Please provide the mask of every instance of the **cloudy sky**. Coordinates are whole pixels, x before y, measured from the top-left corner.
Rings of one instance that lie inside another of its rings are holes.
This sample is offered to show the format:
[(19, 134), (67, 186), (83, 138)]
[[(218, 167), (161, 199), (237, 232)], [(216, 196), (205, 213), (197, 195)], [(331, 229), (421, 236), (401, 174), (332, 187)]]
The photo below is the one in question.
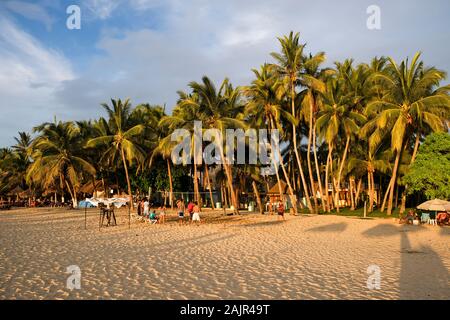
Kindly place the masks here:
[[(327, 1), (279, 0), (275, 1), (251, 0), (39, 0), (32, 1), (0, 0), (0, 146), (10, 146), (17, 131), (30, 131), (32, 127), (42, 122), (57, 119), (91, 119), (103, 113), (99, 104), (113, 98), (131, 98), (134, 105), (139, 103), (166, 104), (169, 111), (174, 105), (177, 90), (185, 90), (188, 82), (208, 75), (217, 82), (228, 76), (235, 85), (247, 84), (252, 78), (251, 69), (271, 60), (269, 53), (278, 50), (276, 37), (287, 33), (291, 30), (298, 31), (309, 52), (326, 51), (327, 65), (350, 56), (357, 61), (369, 61), (372, 56), (389, 55), (397, 59), (402, 59), (420, 50), (426, 63), (450, 72), (450, 0), (415, 1), (411, 0), (353, 0)], [(81, 30), (68, 30), (66, 8), (74, 3), (81, 8)], [(381, 10), (381, 30), (369, 30), (366, 25), (368, 5), (377, 4)]]

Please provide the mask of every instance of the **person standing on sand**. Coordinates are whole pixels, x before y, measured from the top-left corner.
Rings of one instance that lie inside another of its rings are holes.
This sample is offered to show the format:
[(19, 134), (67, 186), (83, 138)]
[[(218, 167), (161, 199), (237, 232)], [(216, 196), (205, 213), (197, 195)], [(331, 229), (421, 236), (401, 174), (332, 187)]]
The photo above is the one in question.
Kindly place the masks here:
[(285, 209), (284, 205), (282, 201), (281, 200), (278, 204), (277, 209), (278, 216), (278, 220), (283, 220), (283, 221), (285, 220), (284, 213)]
[(195, 204), (191, 201), (188, 203), (187, 210), (189, 214), (189, 220), (192, 221), (193, 213), (194, 209), (193, 211)]
[(184, 201), (182, 199), (178, 199), (176, 204), (177, 206), (178, 216), (179, 220), (179, 224), (182, 225), (183, 223), (184, 218), (185, 206)]
[(142, 215), (142, 199), (139, 199), (138, 203), (137, 204), (137, 215), (140, 216)]
[(200, 217), (200, 208), (197, 203), (198, 202), (194, 202), (193, 212), (192, 217), (192, 222), (198, 222), (198, 224), (201, 222)]
[(163, 206), (159, 208), (159, 222), (160, 224), (164, 224), (165, 222), (166, 208), (163, 204)]
[(144, 199), (143, 208), (143, 213), (144, 217), (148, 217), (149, 215), (149, 209), (150, 205), (148, 199), (146, 198)]

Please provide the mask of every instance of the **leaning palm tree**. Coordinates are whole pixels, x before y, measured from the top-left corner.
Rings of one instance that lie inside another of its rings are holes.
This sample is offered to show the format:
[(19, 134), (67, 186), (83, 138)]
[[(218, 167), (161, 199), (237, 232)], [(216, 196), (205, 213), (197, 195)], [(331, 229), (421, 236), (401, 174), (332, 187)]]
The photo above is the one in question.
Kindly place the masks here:
[[(276, 130), (283, 131), (283, 127), (281, 122), (283, 118), (293, 122), (292, 116), (282, 108), (282, 102), (280, 99), (280, 95), (282, 84), (273, 72), (268, 64), (263, 64), (259, 70), (253, 70), (256, 77), (251, 86), (245, 88), (244, 92), (250, 99), (247, 104), (245, 113), (250, 116), (251, 120), (255, 126), (262, 127), (266, 127), (270, 130)], [(277, 156), (287, 184), (292, 207), (297, 209), (297, 202), (288, 174), (284, 165), (280, 149), (276, 148), (278, 150), (271, 150), (271, 157), (275, 167), (275, 171), (281, 200), (285, 191), (282, 188), (277, 162), (275, 160), (275, 156)]]
[(83, 175), (85, 172), (89, 176), (95, 176), (96, 170), (88, 161), (83, 158), (82, 142), (79, 129), (73, 122), (60, 122), (44, 123), (33, 130), (41, 134), (33, 141), (34, 152), (33, 157), (34, 161), (27, 170), (27, 181), (41, 184), (46, 190), (59, 182), (62, 191), (66, 188), (72, 199), (73, 207), (77, 207), (77, 197), (78, 189), (83, 178), (88, 177)]
[[(298, 113), (296, 109), (295, 103), (297, 95), (296, 88), (299, 78), (299, 72), (303, 69), (304, 59), (303, 52), (305, 45), (299, 43), (299, 33), (294, 34), (291, 30), (289, 35), (278, 39), (281, 45), (281, 53), (271, 53), (271, 55), (278, 63), (274, 65), (278, 74), (283, 81), (287, 89), (286, 90), (288, 99), (291, 103), (291, 115), (295, 118)], [(298, 137), (297, 136), (297, 125), (292, 125), (292, 137), (293, 147), (300, 175), (303, 188), (305, 195), (308, 208), (312, 213), (313, 209), (311, 203), (307, 184), (305, 178), (297, 144)]]
[(345, 146), (341, 157), (335, 185), (335, 197), (334, 201), (338, 213), (339, 211), (339, 199), (341, 178), (349, 148), (351, 139), (358, 133), (359, 127), (366, 120), (365, 116), (352, 110), (353, 98), (345, 89), (343, 83), (339, 79), (335, 78), (327, 81), (327, 89), (322, 96), (323, 102), (323, 107), (319, 114), (320, 116), (317, 121), (317, 127), (322, 136), (328, 144), (329, 148), (329, 161), (331, 161), (332, 150), (337, 144), (337, 139), (341, 137), (345, 138)]
[(392, 213), (394, 192), (401, 156), (411, 136), (416, 135), (412, 159), (414, 159), (418, 148), (421, 131), (425, 126), (435, 132), (446, 129), (446, 121), (450, 115), (450, 99), (448, 93), (450, 89), (450, 85), (438, 88), (440, 81), (445, 79), (446, 73), (433, 67), (425, 67), (420, 58), (420, 51), (412, 59), (410, 65), (408, 59), (398, 64), (390, 57), (388, 65), (383, 72), (374, 73), (373, 80), (381, 84), (384, 91), (382, 97), (375, 99), (367, 105), (366, 114), (376, 114), (373, 120), (366, 124), (365, 130), (372, 133), (378, 140), (390, 133), (391, 139), (391, 149), (396, 154), (391, 178), (388, 187), (389, 196), (387, 212), (388, 216)]
[(166, 161), (167, 167), (167, 173), (168, 173), (170, 193), (169, 194), (169, 202), (173, 210), (174, 205), (173, 188), (173, 182), (171, 166), (170, 160), (172, 151), (176, 144), (175, 142), (170, 139), (170, 134), (160, 138), (156, 147), (152, 150), (149, 161), (149, 167), (151, 167), (156, 156), (159, 155)]
[(128, 194), (130, 201), (130, 206), (133, 207), (133, 203), (130, 179), (129, 175), (127, 161), (130, 166), (135, 160), (141, 163), (144, 159), (144, 152), (140, 146), (136, 143), (136, 138), (143, 132), (145, 127), (141, 124), (133, 125), (130, 120), (131, 105), (128, 98), (124, 101), (111, 99), (112, 108), (105, 103), (101, 105), (106, 111), (109, 117), (108, 125), (110, 132), (105, 135), (90, 139), (87, 143), (87, 147), (107, 146), (107, 148), (103, 155), (112, 158), (116, 158), (117, 154), (121, 158), (124, 169), (127, 182)]
[[(192, 94), (187, 94), (183, 92), (179, 92), (180, 98), (178, 102), (177, 110), (172, 117), (167, 117), (161, 121), (163, 125), (170, 123), (171, 128), (186, 128), (192, 130), (194, 121), (198, 120), (202, 122), (203, 129), (217, 129), (225, 137), (225, 130), (231, 128), (245, 128), (245, 123), (241, 119), (241, 113), (243, 109), (241, 102), (241, 93), (239, 88), (235, 88), (230, 84), (228, 78), (223, 81), (219, 90), (217, 90), (214, 84), (208, 77), (204, 76), (201, 83), (195, 82), (188, 83), (192, 90)], [(225, 172), (230, 192), (235, 214), (239, 214), (239, 207), (233, 184), (233, 176), (231, 166), (229, 159), (225, 157), (224, 147), (222, 143), (216, 143), (219, 150), (219, 156)], [(187, 118), (183, 115), (187, 113), (191, 115)], [(194, 162), (194, 169), (196, 169), (196, 165)], [(194, 154), (194, 161), (195, 163), (195, 152)]]
[(304, 65), (304, 69), (301, 74), (300, 81), (301, 85), (305, 88), (300, 94), (302, 98), (302, 114), (309, 125), (309, 129), (307, 151), (307, 161), (311, 188), (315, 205), (315, 210), (317, 211), (318, 204), (314, 180), (312, 167), (310, 158), (311, 154), (310, 150), (313, 149), (315, 166), (319, 190), (321, 197), (322, 207), (325, 212), (328, 205), (326, 196), (324, 202), (324, 191), (322, 185), (322, 181), (319, 166), (316, 147), (316, 124), (317, 116), (321, 103), (321, 94), (323, 94), (326, 88), (325, 80), (336, 72), (331, 69), (320, 69), (320, 64), (325, 61), (325, 53), (321, 52), (313, 56), (310, 54), (305, 61)]

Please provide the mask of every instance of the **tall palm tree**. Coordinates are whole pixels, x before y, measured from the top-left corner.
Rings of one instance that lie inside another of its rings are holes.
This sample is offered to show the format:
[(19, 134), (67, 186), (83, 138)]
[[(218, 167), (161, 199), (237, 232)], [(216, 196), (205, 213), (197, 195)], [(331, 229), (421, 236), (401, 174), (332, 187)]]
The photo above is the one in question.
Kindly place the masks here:
[[(292, 122), (292, 116), (282, 108), (282, 102), (280, 99), (280, 94), (283, 85), (272, 71), (272, 68), (267, 64), (263, 64), (259, 70), (252, 69), (257, 79), (252, 81), (252, 85), (244, 89), (245, 93), (250, 99), (247, 104), (246, 109), (246, 114), (252, 114), (253, 124), (259, 127), (266, 127), (270, 130), (275, 130), (283, 131), (282, 118), (287, 119)], [(281, 166), (288, 188), (290, 198), (293, 208), (297, 208), (297, 201), (286, 170), (284, 164), (280, 149), (278, 147), (277, 150), (271, 150), (271, 154), (272, 160), (275, 165), (275, 172), (280, 194), (280, 200), (284, 195), (279, 175), (279, 170), (275, 160), (275, 151)]]
[(336, 139), (342, 136), (345, 140), (345, 146), (342, 155), (340, 159), (340, 163), (337, 175), (335, 190), (335, 207), (339, 213), (339, 199), (341, 178), (349, 148), (350, 142), (359, 129), (359, 125), (365, 122), (365, 116), (354, 111), (351, 108), (353, 101), (353, 97), (346, 91), (342, 81), (336, 78), (327, 81), (327, 89), (322, 96), (323, 102), (323, 107), (319, 114), (320, 116), (317, 121), (317, 126), (319, 131), (329, 146), (329, 154), (330, 158), (333, 149), (337, 144)]
[[(291, 30), (290, 35), (278, 39), (281, 45), (281, 53), (272, 52), (271, 55), (277, 62), (276, 67), (277, 72), (283, 81), (287, 89), (289, 100), (291, 104), (291, 114), (293, 118), (296, 118), (298, 113), (296, 109), (295, 103), (297, 95), (296, 91), (296, 87), (298, 83), (299, 72), (302, 70), (304, 62), (303, 52), (305, 45), (299, 43), (299, 33), (294, 34)], [(298, 137), (297, 136), (297, 127), (294, 123), (292, 126), (292, 139), (293, 147), (297, 163), (301, 178), (302, 185), (305, 195), (308, 208), (311, 212), (313, 212), (308, 189), (304, 174), (297, 144)]]
[(121, 158), (125, 173), (127, 182), (128, 192), (131, 208), (133, 208), (133, 201), (127, 161), (130, 166), (135, 159), (140, 164), (144, 159), (144, 151), (136, 142), (137, 137), (144, 131), (145, 126), (141, 124), (133, 125), (130, 120), (131, 106), (128, 98), (123, 103), (121, 99), (116, 100), (111, 99), (111, 107), (107, 104), (103, 102), (102, 106), (106, 111), (109, 117), (108, 125), (111, 132), (105, 135), (90, 139), (87, 143), (87, 147), (108, 146), (104, 154), (104, 155), (109, 157), (114, 158), (118, 155)]
[(427, 127), (433, 131), (445, 130), (446, 125), (445, 121), (450, 117), (450, 99), (448, 95), (450, 85), (438, 88), (440, 81), (446, 78), (446, 73), (433, 67), (425, 67), (420, 58), (421, 53), (417, 52), (409, 64), (409, 59), (398, 64), (392, 58), (388, 58), (389, 63), (383, 72), (374, 73), (373, 79), (381, 84), (384, 91), (382, 97), (375, 99), (369, 103), (366, 109), (367, 114), (376, 113), (376, 117), (366, 124), (366, 131), (372, 131), (378, 140), (390, 133), (391, 139), (391, 148), (395, 155), (395, 159), (391, 177), (388, 188), (389, 194), (387, 214), (392, 214), (394, 192), (401, 155), (411, 135), (416, 134), (416, 141), (412, 159), (414, 159), (418, 147), (421, 129)]
[[(201, 83), (195, 82), (188, 83), (192, 90), (192, 94), (187, 94), (179, 91), (180, 97), (177, 112), (174, 111), (174, 116), (163, 119), (163, 124), (170, 123), (171, 128), (178, 128), (183, 127), (192, 130), (193, 126), (193, 121), (197, 120), (202, 121), (202, 125), (203, 129), (218, 129), (225, 137), (225, 130), (229, 128), (245, 128), (245, 123), (241, 120), (242, 116), (240, 115), (243, 109), (240, 97), (241, 93), (239, 88), (234, 88), (226, 78), (222, 83), (218, 91), (213, 83), (208, 77), (204, 76)], [(227, 179), (228, 186), (231, 194), (231, 198), (234, 208), (234, 213), (239, 214), (239, 207), (233, 184), (233, 176), (229, 160), (225, 156), (223, 145), (218, 143), (219, 154)], [(188, 112), (192, 115), (187, 119), (182, 114)], [(195, 163), (193, 168), (196, 169)], [(191, 149), (195, 150), (195, 146)]]
[(320, 69), (320, 64), (325, 61), (325, 53), (321, 52), (313, 56), (310, 54), (304, 62), (304, 69), (301, 74), (300, 81), (301, 85), (305, 88), (299, 95), (303, 96), (302, 103), (302, 113), (306, 121), (309, 125), (308, 143), (307, 150), (307, 161), (311, 188), (315, 204), (315, 210), (318, 210), (317, 198), (311, 162), (311, 146), (313, 147), (314, 159), (319, 190), (321, 197), (323, 210), (326, 211), (327, 197), (324, 202), (324, 195), (317, 154), (316, 145), (316, 120), (320, 105), (321, 94), (324, 93), (326, 87), (325, 82), (328, 77), (334, 74), (334, 70), (326, 68), (327, 69)]
[(90, 176), (94, 176), (96, 172), (94, 167), (83, 157), (82, 141), (80, 138), (80, 129), (72, 122), (60, 122), (45, 123), (35, 128), (34, 131), (40, 133), (33, 143), (33, 147), (35, 151), (33, 155), (34, 161), (28, 169), (27, 176), (27, 181), (41, 184), (46, 189), (53, 186), (59, 182), (61, 190), (66, 188), (72, 199), (73, 207), (77, 207), (77, 195), (81, 182), (85, 177), (82, 173), (86, 173)]

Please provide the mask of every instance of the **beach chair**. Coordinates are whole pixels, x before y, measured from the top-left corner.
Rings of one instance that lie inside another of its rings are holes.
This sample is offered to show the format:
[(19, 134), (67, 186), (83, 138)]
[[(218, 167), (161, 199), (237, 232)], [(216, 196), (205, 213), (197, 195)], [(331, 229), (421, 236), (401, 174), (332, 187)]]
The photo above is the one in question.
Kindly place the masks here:
[(430, 219), (428, 221), (429, 224), (432, 225), (437, 225), (436, 216), (436, 212), (435, 214), (434, 212), (430, 214)]
[(430, 217), (429, 213), (426, 213), (422, 212), (421, 217), (421, 222), (424, 223), (428, 223), (430, 218)]

